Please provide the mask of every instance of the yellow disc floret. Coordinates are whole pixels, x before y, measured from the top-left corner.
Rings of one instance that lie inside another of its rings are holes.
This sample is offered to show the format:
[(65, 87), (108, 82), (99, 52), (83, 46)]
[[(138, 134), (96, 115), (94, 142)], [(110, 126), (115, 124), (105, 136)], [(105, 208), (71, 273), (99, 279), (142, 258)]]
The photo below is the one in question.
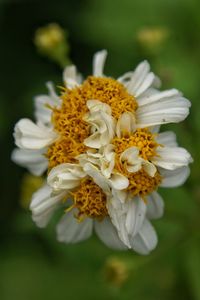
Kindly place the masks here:
[(79, 212), (77, 217), (80, 220), (85, 217), (96, 218), (101, 220), (103, 218), (108, 214), (106, 206), (106, 196), (100, 187), (96, 184), (95, 184), (91, 178), (84, 178), (81, 182), (80, 186), (75, 191), (71, 193), (73, 195), (74, 203), (74, 207), (78, 208)]
[(124, 133), (124, 134), (122, 138), (117, 138), (117, 137), (113, 139), (112, 143), (115, 147), (115, 152), (120, 155), (121, 154), (128, 148), (134, 146), (138, 148), (140, 152), (139, 153), (139, 154), (142, 158), (147, 160), (151, 158), (152, 157), (156, 156), (156, 149), (158, 145), (158, 144), (155, 139), (156, 135), (151, 133), (147, 128), (140, 128), (142, 129), (138, 129), (133, 133)]
[(111, 107), (112, 111), (112, 114), (117, 120), (123, 112), (130, 112), (134, 113), (136, 110), (138, 106), (136, 101), (134, 97), (128, 93), (128, 92), (124, 86), (119, 82), (111, 78), (107, 78), (97, 77), (90, 76), (83, 84), (82, 89), (83, 87), (83, 91), (86, 95), (87, 99), (93, 99), (98, 100), (107, 104)]
[(152, 157), (156, 156), (156, 149), (159, 144), (155, 141), (155, 134), (153, 134), (146, 128), (141, 129), (137, 129), (134, 133), (125, 133), (122, 138), (114, 138), (112, 143), (115, 147), (116, 156), (115, 167), (116, 170), (128, 178), (129, 182), (129, 185), (126, 191), (130, 191), (133, 196), (139, 195), (144, 197), (145, 195), (149, 194), (155, 190), (161, 182), (161, 176), (158, 171), (157, 171), (153, 177), (147, 174), (142, 167), (138, 172), (132, 173), (127, 171), (126, 164), (120, 161), (120, 155), (127, 149), (134, 146), (138, 148), (140, 157), (146, 160), (151, 160)]
[(135, 173), (131, 173), (127, 172), (127, 177), (129, 181), (129, 185), (127, 189), (127, 191), (130, 191), (133, 196), (139, 195), (142, 197), (143, 197), (151, 193), (155, 190), (156, 190), (158, 186), (161, 182), (161, 175), (157, 171), (153, 178), (145, 172), (143, 168), (141, 170)]

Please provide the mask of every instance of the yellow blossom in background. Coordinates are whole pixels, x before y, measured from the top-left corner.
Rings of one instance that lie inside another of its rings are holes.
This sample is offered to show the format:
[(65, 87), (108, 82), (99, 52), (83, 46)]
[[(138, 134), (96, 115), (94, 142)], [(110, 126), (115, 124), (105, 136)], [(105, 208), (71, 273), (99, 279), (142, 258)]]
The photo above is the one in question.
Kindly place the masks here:
[(166, 41), (169, 37), (170, 33), (168, 29), (164, 27), (148, 27), (144, 28), (141, 28), (137, 33), (137, 34), (136, 38), (139, 44), (144, 51), (149, 53), (150, 54), (155, 54), (161, 50), (161, 49), (164, 45)]
[(21, 187), (20, 200), (20, 204), (23, 208), (28, 209), (32, 196), (33, 193), (37, 190), (44, 184), (44, 180), (42, 176), (35, 176), (28, 173), (25, 173), (25, 174), (22, 180)]
[(104, 269), (104, 273), (106, 281), (109, 283), (118, 287), (121, 287), (127, 280), (129, 276), (129, 272), (127, 264), (121, 259), (115, 256), (110, 256), (105, 263)]
[(55, 23), (51, 23), (47, 25), (36, 30), (34, 38), (34, 43), (38, 51), (43, 55), (56, 62), (61, 66), (66, 66), (70, 61), (68, 57), (69, 51), (69, 45), (67, 39), (68, 34), (67, 31), (62, 28), (62, 27)]

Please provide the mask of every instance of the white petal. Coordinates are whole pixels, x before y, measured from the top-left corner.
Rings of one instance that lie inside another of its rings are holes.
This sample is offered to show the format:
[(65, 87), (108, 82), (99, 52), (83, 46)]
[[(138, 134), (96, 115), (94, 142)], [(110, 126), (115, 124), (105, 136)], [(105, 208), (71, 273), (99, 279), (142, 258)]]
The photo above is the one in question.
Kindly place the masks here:
[(99, 149), (101, 146), (102, 148), (102, 146), (100, 138), (100, 133), (98, 132), (96, 132), (84, 140), (84, 144), (88, 147), (94, 148), (95, 149)]
[(151, 72), (149, 72), (150, 68), (149, 64), (146, 60), (138, 65), (132, 76), (132, 77), (129, 82), (126, 86), (129, 92), (135, 96), (136, 97), (140, 96), (143, 93), (151, 86), (152, 86), (155, 80), (155, 75)]
[(112, 189), (112, 194), (115, 199), (117, 199), (117, 202), (122, 203), (120, 204), (125, 203), (125, 201), (126, 201), (128, 197), (128, 193), (124, 190), (118, 190)]
[(151, 96), (153, 100), (152, 100), (148, 103), (144, 105), (140, 105), (140, 103), (139, 102), (139, 107), (136, 112), (136, 116), (137, 126), (140, 127), (144, 127), (156, 125), (169, 123), (172, 122), (176, 123), (181, 121), (185, 119), (189, 113), (189, 108), (191, 105), (189, 101), (179, 95), (168, 97), (163, 96), (161, 91), (161, 95), (159, 99), (159, 94), (157, 92), (153, 99), (153, 96)]
[(120, 159), (123, 163), (123, 161), (127, 161), (128, 164), (133, 165), (138, 161), (139, 150), (138, 148), (133, 146), (134, 147), (130, 147), (123, 152), (120, 156)]
[(64, 192), (57, 194), (52, 194), (52, 189), (47, 185), (45, 185), (32, 195), (32, 200), (30, 206), (30, 208), (32, 212), (32, 218), (34, 222), (36, 222), (37, 226), (40, 227), (45, 227), (49, 221), (54, 212), (60, 203), (66, 195)]
[(117, 122), (116, 129), (116, 133), (119, 138), (121, 137), (123, 133), (127, 132), (131, 133), (135, 131), (136, 129), (135, 121), (135, 117), (132, 113), (128, 112), (124, 112), (119, 118)]
[(48, 161), (44, 155), (44, 150), (31, 150), (19, 149), (17, 148), (13, 150), (11, 157), (12, 160), (16, 163), (23, 167), (26, 167), (33, 175), (38, 176), (42, 175), (47, 168), (48, 164)]
[(88, 108), (91, 113), (95, 112), (104, 111), (106, 113), (111, 115), (112, 111), (111, 112), (111, 107), (109, 105), (98, 100), (88, 100), (86, 104)]
[(166, 91), (160, 91), (155, 89), (151, 89), (147, 91), (149, 92), (144, 94), (136, 100), (138, 100), (139, 107), (142, 107), (151, 104), (159, 102), (161, 102), (165, 99), (167, 100), (176, 98), (182, 96), (182, 94), (176, 89), (164, 90)]
[(158, 149), (157, 147), (157, 152), (158, 156), (155, 156), (151, 161), (157, 166), (170, 170), (174, 170), (181, 167), (186, 166), (192, 161), (191, 155), (189, 153), (186, 149), (179, 147), (159, 147)]
[(153, 133), (158, 133), (160, 130), (160, 125), (154, 125), (156, 126), (149, 127), (150, 132)]
[(182, 167), (172, 171), (160, 168), (159, 167), (159, 171), (162, 177), (162, 181), (160, 185), (162, 187), (176, 187), (180, 186), (186, 181), (189, 176), (190, 172), (190, 169), (187, 165), (186, 167)]
[(50, 186), (55, 190), (68, 190), (72, 189), (76, 187), (80, 184), (80, 180), (87, 175), (83, 172), (82, 166), (81, 168), (78, 164), (76, 164), (65, 163), (57, 166), (52, 169), (48, 175), (47, 181)]
[(117, 77), (117, 81), (118, 81), (125, 85), (127, 83), (130, 81), (134, 73), (133, 71), (128, 71), (130, 72), (127, 72), (118, 78)]
[(138, 148), (133, 146), (125, 150), (120, 156), (120, 158), (121, 162), (126, 161), (127, 163), (126, 169), (127, 167), (128, 172), (134, 173), (140, 170), (142, 166), (142, 159), (138, 156), (139, 154), (139, 150)]
[(149, 176), (154, 177), (155, 173), (156, 173), (157, 169), (154, 164), (146, 160), (142, 159), (142, 165), (144, 170)]
[(164, 202), (162, 198), (157, 192), (153, 192), (148, 196), (147, 205), (147, 218), (150, 219), (157, 219), (162, 217), (164, 212)]
[(103, 75), (103, 71), (105, 62), (107, 55), (107, 51), (105, 50), (103, 50), (98, 52), (94, 55), (93, 62), (93, 75), (98, 77), (102, 77)]
[(114, 226), (116, 227), (119, 237), (124, 244), (129, 248), (131, 248), (128, 232), (126, 226), (126, 220), (128, 208), (127, 202), (122, 203), (119, 199), (120, 198), (111, 197), (113, 198), (107, 199), (107, 207), (109, 215)]
[(114, 173), (109, 180), (109, 182), (112, 188), (116, 189), (117, 190), (122, 190), (127, 188), (129, 184), (129, 180), (124, 176), (119, 173)]
[(114, 136), (115, 123), (115, 119), (110, 115), (104, 111), (96, 111), (85, 115), (84, 120), (90, 124), (91, 126), (91, 130), (92, 134), (87, 138), (84, 140), (84, 144), (89, 147), (97, 149), (110, 143), (110, 142)]
[(156, 140), (159, 144), (169, 147), (177, 147), (178, 145), (176, 139), (176, 134), (174, 132), (170, 131), (166, 131), (166, 132), (161, 133), (160, 132), (156, 138)]
[(131, 243), (131, 245), (132, 249), (139, 253), (139, 254), (146, 255), (150, 252), (156, 247), (157, 243), (157, 236), (155, 231), (153, 227), (150, 222), (146, 219), (145, 219), (143, 224), (139, 232), (136, 236), (132, 238)]
[(119, 250), (126, 250), (127, 248), (121, 240), (119, 238), (116, 229), (111, 222), (109, 217), (105, 217), (104, 220), (100, 222), (98, 221), (95, 222), (95, 229), (96, 233), (98, 236), (106, 246), (112, 249)]
[(76, 211), (77, 210), (73, 209), (72, 210), (68, 212), (63, 216), (58, 224), (56, 229), (57, 231), (57, 237), (58, 241), (66, 243), (75, 243), (88, 239), (91, 235), (92, 234), (93, 222), (91, 219), (87, 218), (80, 222), (75, 218)]
[(98, 168), (93, 165), (89, 163), (86, 163), (83, 168), (85, 173), (91, 177), (94, 181), (105, 193), (109, 193), (110, 192), (110, 188), (108, 182), (108, 181), (101, 173), (98, 169)]
[(26, 149), (40, 149), (45, 147), (51, 144), (56, 140), (57, 136), (57, 134), (51, 129), (41, 125), (37, 125), (30, 120), (28, 119), (22, 119), (15, 125), (14, 132), (14, 136), (16, 145), (21, 148)]
[(70, 65), (72, 66), (68, 66), (64, 69), (63, 73), (63, 77), (64, 83), (67, 88), (72, 89), (79, 85), (78, 78), (78, 76), (76, 68), (74, 65)]
[(132, 237), (134, 237), (139, 231), (143, 223), (146, 212), (147, 207), (145, 203), (142, 199), (138, 197), (134, 197), (133, 199), (128, 199), (127, 204), (128, 206), (126, 220), (126, 227), (128, 234)]
[(51, 121), (52, 109), (49, 107), (59, 107), (61, 103), (61, 100), (56, 93), (53, 85), (50, 81), (49, 83), (48, 81), (47, 86), (49, 93), (49, 95), (39, 95), (35, 97), (35, 115), (37, 122), (41, 122), (48, 125), (49, 123), (50, 125)]

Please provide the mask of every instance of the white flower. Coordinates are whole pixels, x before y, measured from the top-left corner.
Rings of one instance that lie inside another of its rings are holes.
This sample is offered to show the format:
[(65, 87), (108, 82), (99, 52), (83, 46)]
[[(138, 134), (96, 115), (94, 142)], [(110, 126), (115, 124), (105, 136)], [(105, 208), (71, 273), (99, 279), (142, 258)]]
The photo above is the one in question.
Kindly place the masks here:
[(176, 89), (160, 91), (160, 80), (150, 69), (149, 63), (145, 61), (139, 64), (136, 69), (123, 75), (116, 80), (104, 75), (104, 66), (107, 52), (103, 50), (95, 54), (93, 62), (93, 75), (83, 80), (74, 65), (66, 67), (63, 73), (64, 88), (61, 96), (57, 95), (51, 83), (46, 84), (50, 94), (37, 96), (35, 100), (35, 110), (36, 124), (28, 119), (22, 119), (15, 125), (14, 136), (17, 147), (12, 154), (12, 160), (25, 167), (35, 175), (40, 175), (48, 168), (47, 183), (33, 195), (30, 207), (33, 219), (40, 228), (46, 226), (57, 209), (62, 209), (66, 212), (57, 225), (57, 236), (59, 241), (67, 243), (76, 243), (89, 238), (93, 230), (108, 247), (121, 250), (131, 249), (143, 255), (150, 253), (157, 246), (157, 236), (150, 220), (162, 217), (164, 210), (164, 201), (157, 191), (158, 187), (176, 187), (184, 183), (190, 172), (188, 165), (192, 162), (191, 156), (187, 150), (178, 146), (175, 134), (170, 131), (160, 133), (160, 125), (170, 123), (176, 123), (185, 119), (189, 112), (190, 102)]

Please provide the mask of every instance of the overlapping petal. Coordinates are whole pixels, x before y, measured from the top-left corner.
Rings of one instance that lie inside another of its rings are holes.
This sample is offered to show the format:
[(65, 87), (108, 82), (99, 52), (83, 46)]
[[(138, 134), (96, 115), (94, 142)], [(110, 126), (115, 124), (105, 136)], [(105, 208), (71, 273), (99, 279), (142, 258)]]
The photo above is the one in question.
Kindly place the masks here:
[(11, 158), (13, 161), (23, 167), (25, 167), (34, 175), (39, 176), (43, 174), (46, 170), (48, 165), (48, 161), (46, 157), (44, 155), (44, 149), (40, 150), (30, 150), (15, 148), (12, 153)]
[(87, 100), (87, 105), (90, 112), (85, 115), (84, 120), (90, 124), (91, 128), (91, 135), (87, 138), (84, 140), (84, 144), (89, 147), (98, 149), (99, 148), (106, 145), (111, 141), (114, 136), (115, 131), (115, 120), (111, 115), (111, 110), (109, 106), (97, 100), (89, 100), (88, 102)]
[(81, 179), (85, 177), (86, 175), (82, 168), (82, 167), (77, 164), (64, 163), (57, 166), (52, 169), (48, 175), (47, 179), (47, 183), (52, 187), (54, 191), (65, 190), (70, 190), (76, 187), (80, 184)]
[(14, 132), (14, 136), (16, 145), (20, 148), (24, 149), (28, 149), (32, 150), (37, 149), (41, 149), (51, 144), (57, 139), (58, 135), (51, 129), (41, 124), (37, 125), (30, 120), (28, 119), (22, 119), (15, 125)]
[(63, 199), (66, 195), (66, 193), (62, 191), (58, 193), (53, 193), (53, 192), (52, 188), (47, 185), (45, 185), (33, 194), (30, 206), (30, 208), (32, 212), (32, 218), (35, 223), (40, 227), (45, 227), (49, 221), (54, 212), (57, 208)]

